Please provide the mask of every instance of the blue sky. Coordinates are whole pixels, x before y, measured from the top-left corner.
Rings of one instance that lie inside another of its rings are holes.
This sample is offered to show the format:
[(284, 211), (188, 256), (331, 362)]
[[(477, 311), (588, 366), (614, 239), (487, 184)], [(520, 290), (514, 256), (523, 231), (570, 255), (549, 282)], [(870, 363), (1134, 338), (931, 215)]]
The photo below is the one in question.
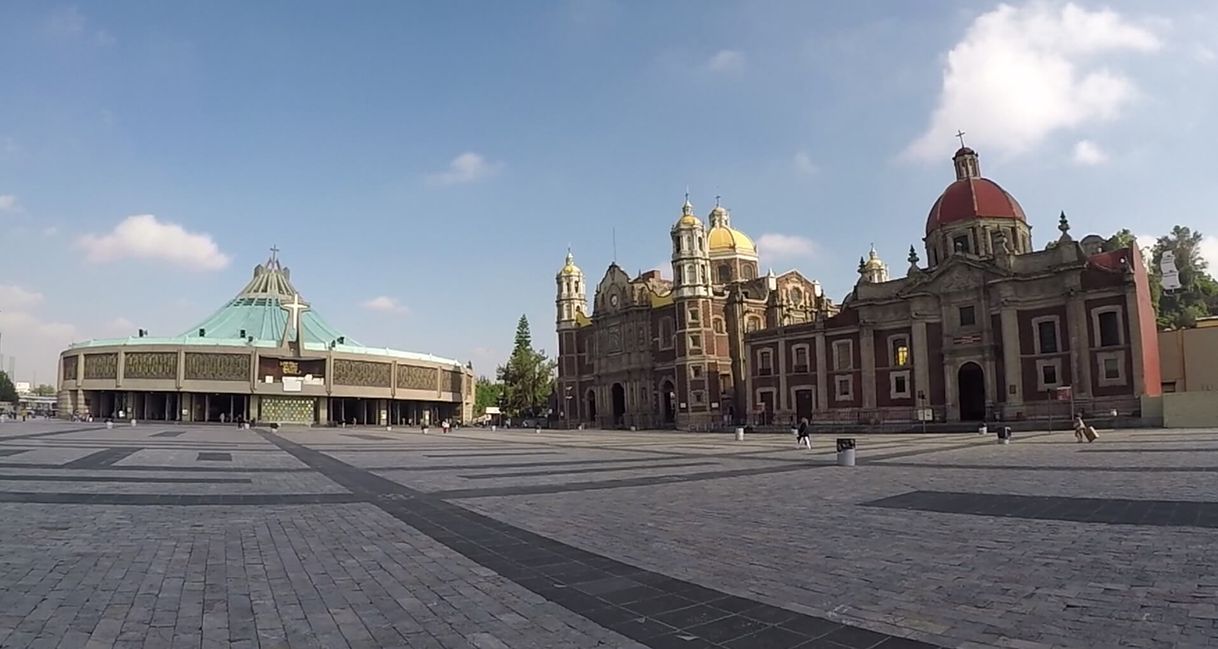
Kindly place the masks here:
[[(364, 342), (468, 359), (488, 375), (510, 350), (516, 318), (527, 313), (538, 345), (553, 350), (553, 275), (570, 244), (592, 283), (611, 261), (614, 230), (619, 263), (630, 271), (667, 266), (669, 229), (688, 185), (698, 213), (705, 216), (720, 193), (737, 227), (759, 240), (763, 266), (802, 269), (838, 300), (854, 285), (857, 260), (873, 241), (895, 273), (903, 273), (909, 244), (920, 244), (927, 210), (949, 181), (957, 128), (982, 155), (982, 171), (1020, 199), (1043, 246), (1064, 208), (1078, 234), (1120, 229), (1155, 235), (1178, 222), (1218, 235), (1213, 153), (1218, 143), (1218, 8), (1212, 3), (1028, 3), (924, 2), (818, 3), (569, 1), (559, 2), (305, 3), (7, 2), (0, 6), (0, 225), (6, 243), (0, 262), (0, 330), (4, 355), (16, 354), (18, 379), (51, 380), (57, 353), (68, 341), (133, 333), (177, 334), (232, 297), (275, 244), (302, 294), (329, 322)], [(1206, 252), (1218, 264), (1218, 238), (1210, 238)]]

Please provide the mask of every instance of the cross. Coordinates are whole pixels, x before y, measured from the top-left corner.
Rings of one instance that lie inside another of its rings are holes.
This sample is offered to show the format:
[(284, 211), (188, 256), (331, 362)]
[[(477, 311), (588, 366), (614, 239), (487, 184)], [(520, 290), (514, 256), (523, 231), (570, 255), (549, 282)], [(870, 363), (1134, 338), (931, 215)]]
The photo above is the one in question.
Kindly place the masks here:
[(716, 203), (715, 201), (716, 208), (720, 206), (720, 202), (721, 196), (716, 194), (715, 199)]
[(960, 140), (961, 148), (965, 148), (964, 140), (963, 137), (966, 133), (962, 131), (958, 130), (956, 137)]
[(273, 244), (270, 249), (271, 253), (271, 260), (276, 262), (277, 258), (277, 254), (280, 250)]
[(297, 332), (297, 341), (300, 342), (299, 325), (300, 313), (309, 309), (308, 305), (300, 302), (298, 293), (293, 295), (293, 302), (280, 305), (282, 309), (288, 311), (291, 315), (291, 329)]

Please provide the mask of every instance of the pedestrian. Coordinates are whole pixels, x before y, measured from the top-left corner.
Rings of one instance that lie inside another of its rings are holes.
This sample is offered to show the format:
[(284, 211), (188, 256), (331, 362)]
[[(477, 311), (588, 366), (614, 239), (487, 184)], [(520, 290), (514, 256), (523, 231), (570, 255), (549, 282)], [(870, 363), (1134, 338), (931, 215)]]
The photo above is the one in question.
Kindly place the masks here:
[(806, 445), (809, 450), (811, 450), (810, 429), (808, 420), (806, 417), (801, 419), (797, 431), (797, 443), (800, 447)]
[(426, 420), (424, 420), (421, 424), (421, 429), (423, 434), (426, 435), (428, 434), (428, 425)]
[(447, 434), (450, 429), (450, 423), (448, 419), (444, 419), (442, 422), (442, 433)]

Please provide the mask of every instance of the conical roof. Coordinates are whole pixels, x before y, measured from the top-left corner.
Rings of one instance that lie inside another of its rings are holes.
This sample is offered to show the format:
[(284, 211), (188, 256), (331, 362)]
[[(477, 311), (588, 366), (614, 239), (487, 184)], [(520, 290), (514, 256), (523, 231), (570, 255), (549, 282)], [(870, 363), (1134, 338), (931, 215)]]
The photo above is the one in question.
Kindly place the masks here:
[[(269, 261), (254, 268), (253, 277), (240, 293), (209, 317), (182, 333), (181, 337), (198, 338), (202, 329), (204, 339), (243, 339), (242, 332), (246, 338), (278, 343), (282, 340), (291, 315), (281, 305), (298, 300), (305, 303), (290, 281), (290, 270), (282, 266), (273, 251)], [(329, 325), (313, 310), (301, 310), (300, 319), (304, 342), (314, 342), (326, 345), (343, 337), (346, 345), (359, 346), (360, 344)], [(295, 341), (296, 331), (288, 331), (288, 340)]]

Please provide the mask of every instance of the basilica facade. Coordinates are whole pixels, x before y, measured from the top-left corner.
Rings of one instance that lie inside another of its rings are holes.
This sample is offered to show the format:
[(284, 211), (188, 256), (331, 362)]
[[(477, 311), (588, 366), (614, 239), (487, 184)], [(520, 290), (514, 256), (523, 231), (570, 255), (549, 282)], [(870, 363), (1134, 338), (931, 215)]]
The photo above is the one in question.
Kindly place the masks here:
[(1100, 236), (1073, 238), (1065, 213), (1059, 216), (1054, 238), (1038, 251), (1034, 246), (1029, 222), (1019, 202), (999, 185), (981, 175), (978, 153), (964, 146), (954, 154), (955, 179), (934, 203), (925, 223), (924, 261), (911, 245), (904, 276), (892, 277), (875, 251), (860, 261), (858, 282), (838, 310), (804, 322), (767, 322), (767, 327), (743, 335), (749, 417), (756, 419), (868, 423), (925, 420), (950, 422), (1068, 417), (1072, 408), (1078, 411), (1140, 415), (1142, 398), (1161, 394), (1157, 335), (1146, 266), (1137, 247), (1111, 249)]
[(752, 239), (732, 226), (730, 212), (716, 203), (705, 222), (696, 216), (688, 197), (670, 231), (672, 279), (652, 270), (632, 277), (616, 263), (611, 263), (595, 287), (589, 306), (587, 280), (569, 252), (556, 278), (556, 324), (558, 343), (556, 394), (560, 419), (569, 426), (625, 427), (703, 429), (745, 419), (749, 406), (746, 336), (753, 332), (799, 325), (814, 326), (838, 312), (817, 283), (794, 271), (760, 274), (757, 248)]

